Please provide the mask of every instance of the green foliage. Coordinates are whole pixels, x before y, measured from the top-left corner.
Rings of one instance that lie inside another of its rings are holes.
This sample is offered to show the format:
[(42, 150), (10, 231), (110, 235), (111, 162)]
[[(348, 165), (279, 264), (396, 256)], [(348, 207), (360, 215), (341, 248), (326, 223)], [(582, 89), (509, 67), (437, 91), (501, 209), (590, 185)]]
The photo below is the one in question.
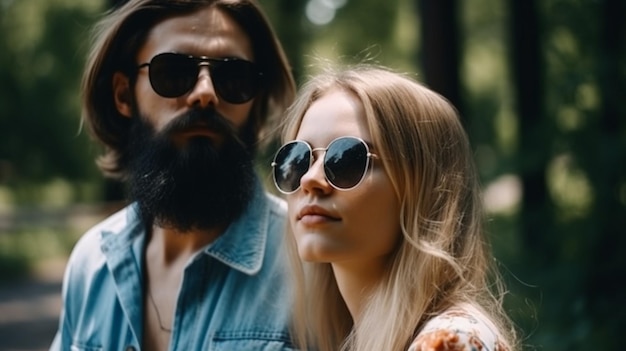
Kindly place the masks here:
[(66, 178), (71, 180), (86, 179), (94, 176), (93, 151), (84, 132), (80, 132), (79, 82), (85, 55), (87, 29), (93, 21), (96, 1), (85, 5), (77, 1), (54, 1), (22, 0), (18, 1), (4, 1), (0, 18), (0, 85), (0, 104), (2, 111), (0, 118), (0, 182), (13, 186), (26, 183), (42, 183), (58, 177)]
[(56, 259), (65, 260), (68, 256), (79, 235), (77, 230), (65, 225), (48, 227), (42, 227), (40, 222), (33, 225), (25, 226), (6, 232), (0, 233), (0, 283), (16, 279), (23, 278), (32, 272), (37, 262)]
[[(373, 0), (346, 1), (332, 0), (264, 0), (263, 4), (276, 25), (277, 30), (290, 56), (299, 83), (315, 70), (315, 66), (326, 61), (332, 62), (351, 63), (363, 61), (377, 62), (414, 73), (418, 68), (414, 60), (419, 40), (416, 31), (414, 9), (410, 0), (377, 1)], [(339, 3), (343, 4), (333, 10), (332, 21), (327, 24), (314, 24), (306, 15), (307, 7), (312, 3)]]

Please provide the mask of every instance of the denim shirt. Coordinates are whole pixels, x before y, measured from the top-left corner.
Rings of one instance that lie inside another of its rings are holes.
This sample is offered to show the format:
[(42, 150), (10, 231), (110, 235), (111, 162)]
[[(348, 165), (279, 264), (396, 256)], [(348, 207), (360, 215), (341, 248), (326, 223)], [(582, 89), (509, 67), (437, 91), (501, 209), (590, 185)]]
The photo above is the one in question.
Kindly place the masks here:
[[(290, 290), (285, 278), (283, 258), (280, 253), (286, 209), (283, 201), (264, 192), (258, 181), (254, 197), (244, 214), (229, 226), (221, 236), (190, 259), (185, 267), (176, 305), (169, 350), (222, 350), (226, 351), (261, 350), (293, 350), (288, 332), (290, 317)], [(63, 284), (63, 306), (59, 327), (50, 350), (141, 350), (143, 327), (143, 266), (145, 239), (145, 230), (138, 216), (136, 205), (131, 205), (105, 220), (90, 230), (79, 240), (68, 261)]]

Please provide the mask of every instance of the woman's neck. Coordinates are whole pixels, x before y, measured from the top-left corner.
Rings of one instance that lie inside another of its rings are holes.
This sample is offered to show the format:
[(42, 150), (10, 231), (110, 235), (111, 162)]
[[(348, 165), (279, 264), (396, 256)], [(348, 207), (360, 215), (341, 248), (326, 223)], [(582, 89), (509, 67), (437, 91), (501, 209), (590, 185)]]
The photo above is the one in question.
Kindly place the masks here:
[(386, 268), (385, 260), (381, 258), (380, 260), (365, 262), (350, 262), (332, 263), (332, 267), (339, 290), (349, 310), (353, 320), (357, 324), (363, 308), (372, 291), (379, 283), (385, 274)]

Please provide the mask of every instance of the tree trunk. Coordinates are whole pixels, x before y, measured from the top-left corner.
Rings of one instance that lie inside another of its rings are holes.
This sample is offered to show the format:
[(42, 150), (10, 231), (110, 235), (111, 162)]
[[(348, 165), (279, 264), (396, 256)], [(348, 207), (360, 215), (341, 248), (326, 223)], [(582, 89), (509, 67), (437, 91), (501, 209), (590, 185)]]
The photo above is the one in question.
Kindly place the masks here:
[(587, 275), (586, 289), (588, 298), (592, 306), (596, 325), (610, 324), (605, 328), (614, 328), (616, 337), (619, 324), (624, 324), (624, 315), (616, 315), (613, 308), (621, 303), (626, 289), (619, 281), (619, 277), (624, 277), (626, 273), (626, 260), (622, 251), (626, 244), (624, 233), (626, 226), (626, 206), (620, 198), (620, 187), (626, 184), (625, 164), (626, 160), (625, 145), (620, 139), (620, 135), (624, 135), (626, 127), (625, 123), (624, 94), (626, 90), (623, 61), (626, 50), (626, 27), (623, 16), (626, 11), (626, 6), (622, 0), (603, 0), (600, 14), (602, 26), (600, 33), (600, 52), (598, 56), (599, 73), (602, 104), (600, 111), (599, 138), (594, 158), (588, 162), (591, 166), (589, 171), (595, 192), (594, 207), (590, 220), (593, 224), (594, 232), (593, 245)]
[(427, 85), (451, 101), (463, 116), (463, 105), (460, 92), (460, 51), (458, 5), (456, 0), (417, 0), (417, 8), (419, 12), (422, 36), (421, 61)]
[(520, 216), (522, 228), (522, 239), (526, 249), (537, 258), (537, 263), (544, 262), (554, 257), (555, 253), (549, 239), (552, 228), (552, 208), (546, 181), (545, 173), (549, 159), (550, 138), (546, 136), (544, 101), (544, 64), (541, 57), (540, 26), (536, 0), (509, 0), (510, 8), (511, 56), (515, 93), (516, 108), (519, 124), (520, 142), (518, 156), (523, 193)]

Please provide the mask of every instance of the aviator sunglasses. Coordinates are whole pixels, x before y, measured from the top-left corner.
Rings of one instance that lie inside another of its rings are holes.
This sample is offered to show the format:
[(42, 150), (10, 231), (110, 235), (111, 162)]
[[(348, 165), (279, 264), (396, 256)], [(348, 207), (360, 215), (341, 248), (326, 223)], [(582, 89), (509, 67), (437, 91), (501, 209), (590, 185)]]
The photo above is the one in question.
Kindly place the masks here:
[(149, 80), (154, 91), (162, 97), (171, 98), (180, 97), (191, 91), (196, 84), (201, 67), (208, 66), (212, 83), (216, 92), (224, 101), (234, 104), (244, 103), (252, 99), (257, 93), (260, 87), (262, 74), (251, 61), (235, 58), (218, 58), (198, 57), (177, 53), (162, 53), (155, 56), (147, 63), (140, 64), (137, 68), (149, 67)]
[(314, 161), (313, 153), (319, 151), (325, 151), (323, 162), (325, 178), (336, 190), (351, 190), (360, 184), (366, 175), (372, 157), (377, 158), (377, 155), (370, 153), (368, 145), (360, 138), (349, 136), (336, 138), (325, 148), (313, 148), (305, 141), (297, 140), (286, 143), (277, 152), (272, 163), (274, 183), (279, 191), (285, 194), (295, 193), (300, 187), (302, 178), (308, 171)]

